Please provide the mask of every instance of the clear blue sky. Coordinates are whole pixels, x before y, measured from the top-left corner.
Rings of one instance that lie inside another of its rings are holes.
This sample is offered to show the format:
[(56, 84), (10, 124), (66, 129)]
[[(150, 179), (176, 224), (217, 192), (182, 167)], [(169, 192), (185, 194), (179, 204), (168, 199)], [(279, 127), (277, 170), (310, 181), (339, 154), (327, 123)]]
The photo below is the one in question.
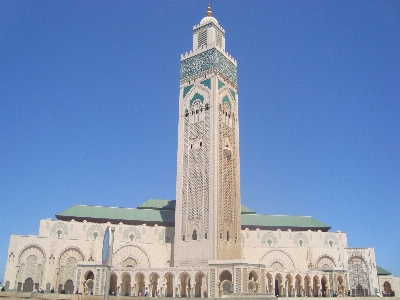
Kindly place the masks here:
[[(77, 204), (125, 207), (134, 207), (150, 198), (175, 199), (180, 54), (192, 48), (192, 28), (205, 16), (207, 1), (2, 1), (0, 5), (0, 227), (0, 281), (4, 275), (10, 234), (38, 234), (39, 221)], [(374, 247), (378, 265), (400, 276), (400, 40), (400, 1), (215, 1), (211, 2), (213, 14), (226, 31), (226, 49), (238, 62), (241, 169), (241, 198), (243, 204), (265, 214), (310, 215), (338, 230), (347, 232), (349, 247)]]

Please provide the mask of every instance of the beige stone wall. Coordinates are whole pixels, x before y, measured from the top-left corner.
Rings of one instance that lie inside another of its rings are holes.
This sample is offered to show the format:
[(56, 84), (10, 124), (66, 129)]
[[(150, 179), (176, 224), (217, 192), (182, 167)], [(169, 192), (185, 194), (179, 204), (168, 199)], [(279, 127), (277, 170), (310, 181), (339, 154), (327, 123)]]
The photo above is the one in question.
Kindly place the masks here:
[(390, 290), (395, 292), (395, 296), (400, 296), (400, 277), (391, 275), (379, 275), (378, 277), (379, 287), (379, 291), (382, 295), (383, 290), (387, 290), (387, 294)]
[[(103, 237), (106, 227), (112, 225), (86, 222), (68, 222), (48, 219), (40, 221), (39, 236), (23, 236), (11, 235), (4, 282), (9, 281), (11, 289), (18, 289), (18, 282), (24, 282), (26, 278), (31, 278), (44, 289), (47, 283), (56, 290), (59, 284), (63, 284), (69, 279), (75, 281), (78, 265), (84, 263), (95, 273), (97, 269), (102, 269), (101, 261)], [(171, 247), (174, 236), (174, 229), (160, 226), (148, 226), (144, 225), (134, 226), (119, 224), (115, 226), (113, 264), (122, 267), (126, 262), (133, 261), (136, 267), (154, 268), (162, 268), (171, 266)]]
[[(0, 294), (0, 298), (5, 299), (13, 299), (20, 300), (30, 298), (36, 299), (53, 300), (59, 300), (63, 299), (74, 300), (100, 300), (104, 299), (104, 296), (100, 296), (90, 295), (92, 296), (84, 295), (71, 295), (49, 294), (37, 294), (32, 297), (32, 293), (12, 293), (2, 292)], [(351, 300), (365, 300), (365, 297), (352, 297)], [(121, 296), (117, 299), (124, 300), (131, 300), (131, 297), (125, 297)], [(143, 297), (137, 297), (134, 299), (144, 300), (149, 298)], [(242, 297), (248, 299), (261, 299), (258, 297)], [(281, 300), (289, 300), (292, 298), (284, 297), (280, 297)], [(389, 300), (400, 300), (400, 297), (393, 297)], [(163, 300), (167, 300), (171, 298), (168, 298), (161, 297), (157, 299)], [(224, 299), (238, 299), (231, 297), (224, 297)], [(262, 296), (263, 300), (268, 297)], [(341, 300), (341, 297), (336, 298)], [(348, 297), (343, 297), (344, 300)]]
[[(321, 294), (322, 286), (325, 285), (328, 294), (338, 291), (342, 293), (346, 290), (355, 290), (355, 283), (364, 280), (362, 284), (371, 294), (375, 295), (375, 290), (378, 286), (374, 248), (348, 248), (346, 233), (338, 232), (287, 231), (275, 230), (277, 231), (253, 230), (244, 229), (242, 233), (242, 252), (243, 258), (246, 262), (263, 264), (266, 268), (267, 280), (265, 293), (275, 287), (275, 279), (279, 280), (281, 295), (308, 295)], [(358, 275), (354, 270), (363, 270), (367, 273), (367, 277), (360, 271)]]
[[(209, 262), (203, 267), (189, 261), (180, 267), (172, 267), (174, 243), (165, 243), (166, 235), (173, 242), (174, 229), (160, 226), (133, 226), (118, 224), (115, 228), (113, 263), (112, 273), (115, 279), (115, 292), (125, 293), (129, 282), (129, 293), (138, 295), (140, 288), (162, 288), (165, 292), (168, 287), (175, 295), (187, 291), (190, 281), (193, 289), (190, 293), (195, 294), (193, 282), (197, 282), (197, 288), (204, 292), (213, 289), (214, 295), (220, 295), (224, 280), (232, 280), (232, 288), (234, 292), (255, 290), (259, 293), (275, 293), (275, 280), (278, 280), (280, 295), (320, 295), (324, 284), (328, 294), (336, 291), (352, 289), (352, 279), (349, 270), (364, 266), (368, 272), (368, 281), (372, 295), (375, 290), (382, 290), (382, 280), (389, 281), (393, 290), (398, 291), (399, 283), (398, 277), (382, 277), (378, 283), (374, 250), (370, 248), (348, 248), (346, 234), (341, 232), (295, 232), (289, 231), (241, 230), (242, 260)], [(45, 290), (47, 284), (56, 289), (70, 279), (74, 282), (74, 287), (86, 292), (91, 284), (94, 291), (99, 294), (103, 292), (105, 270), (101, 265), (102, 233), (109, 224), (98, 224), (87, 222), (67, 222), (47, 219), (40, 221), (39, 236), (11, 236), (4, 282), (9, 282), (10, 289), (17, 289), (19, 283), (30, 277)]]
[[(239, 125), (238, 120), (237, 99), (233, 98), (230, 93), (229, 88), (237, 92), (235, 87), (231, 86), (229, 81), (220, 78), (218, 79), (226, 85), (218, 91), (218, 99), (215, 106), (218, 107), (218, 146), (217, 144), (218, 164), (217, 174), (218, 182), (218, 204), (218, 253), (217, 258), (221, 260), (234, 259), (241, 259), (240, 233), (241, 231), (240, 216), (241, 211), (240, 200), (240, 183), (239, 146), (238, 135)], [(228, 99), (231, 103), (224, 102), (224, 99)]]

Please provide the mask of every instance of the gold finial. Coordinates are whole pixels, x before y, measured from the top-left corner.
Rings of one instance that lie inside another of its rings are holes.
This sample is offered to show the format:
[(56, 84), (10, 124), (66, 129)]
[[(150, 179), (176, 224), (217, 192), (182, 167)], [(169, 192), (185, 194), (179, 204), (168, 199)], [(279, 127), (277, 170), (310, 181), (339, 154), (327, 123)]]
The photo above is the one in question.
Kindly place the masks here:
[(206, 16), (208, 17), (212, 16), (212, 13), (210, 3), (208, 3), (208, 6)]

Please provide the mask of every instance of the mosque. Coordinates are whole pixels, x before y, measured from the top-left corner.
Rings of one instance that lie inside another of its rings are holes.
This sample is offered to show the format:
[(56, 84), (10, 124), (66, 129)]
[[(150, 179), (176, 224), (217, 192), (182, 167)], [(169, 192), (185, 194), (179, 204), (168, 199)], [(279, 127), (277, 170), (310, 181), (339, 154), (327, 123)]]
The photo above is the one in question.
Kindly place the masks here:
[(7, 290), (29, 292), (40, 287), (47, 291), (74, 293), (78, 291), (87, 294), (101, 295), (105, 293), (106, 269), (102, 262), (102, 244), (107, 227), (115, 227), (112, 260), (110, 292), (116, 295), (130, 296), (199, 297), (219, 298), (229, 294), (241, 297), (254, 297), (262, 295), (303, 296), (345, 295), (349, 290), (352, 296), (371, 296), (384, 289), (389, 292), (400, 289), (400, 279), (377, 266), (373, 248), (348, 248), (346, 232), (330, 232), (330, 226), (309, 216), (280, 216), (260, 214), (240, 203), (239, 123), (237, 73), (237, 62), (225, 49), (225, 31), (213, 16), (209, 5), (206, 15), (193, 29), (193, 50), (181, 56), (180, 78), (176, 200), (149, 199), (135, 208), (123, 208), (76, 205), (57, 214), (55, 220), (49, 219), (40, 220), (38, 236), (11, 235), (4, 282)]

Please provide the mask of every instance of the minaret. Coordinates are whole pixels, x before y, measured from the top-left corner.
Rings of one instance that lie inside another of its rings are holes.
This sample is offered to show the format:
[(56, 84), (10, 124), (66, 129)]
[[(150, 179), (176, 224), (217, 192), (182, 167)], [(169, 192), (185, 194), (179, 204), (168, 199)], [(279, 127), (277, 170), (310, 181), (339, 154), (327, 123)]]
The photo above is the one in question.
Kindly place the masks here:
[(225, 50), (225, 31), (213, 16), (209, 4), (206, 15), (193, 29), (193, 50), (181, 56), (180, 80), (177, 170), (174, 258), (174, 266), (206, 265), (210, 260), (229, 260), (241, 258), (240, 189), (239, 142), (237, 78), (237, 63)]

